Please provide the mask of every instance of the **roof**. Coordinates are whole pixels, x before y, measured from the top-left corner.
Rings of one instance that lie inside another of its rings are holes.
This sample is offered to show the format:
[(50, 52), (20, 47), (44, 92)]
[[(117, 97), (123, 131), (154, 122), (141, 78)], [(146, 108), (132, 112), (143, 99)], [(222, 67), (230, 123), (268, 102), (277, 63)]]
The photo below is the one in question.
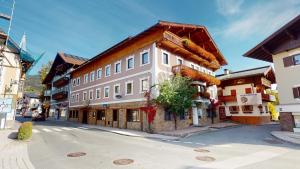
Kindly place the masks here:
[(66, 64), (70, 66), (68, 67), (72, 67), (76, 66), (77, 67), (82, 64), (86, 62), (89, 59), (81, 57), (70, 54), (69, 54), (62, 52), (58, 52), (49, 71), (43, 82), (43, 84), (45, 84), (51, 81), (53, 81), (52, 80), (56, 73), (56, 70), (57, 66), (65, 63)]
[(266, 66), (262, 67), (255, 68), (244, 70), (233, 72), (228, 73), (230, 74), (224, 74), (216, 75), (216, 77), (220, 80), (226, 80), (239, 78), (244, 77), (248, 77), (258, 75), (262, 75), (266, 76), (271, 70), (274, 71), (272, 67), (273, 66)]
[(127, 38), (118, 43), (104, 51), (92, 58), (88, 61), (81, 65), (78, 69), (74, 70), (75, 71), (79, 70), (81, 68), (97, 59), (108, 55), (116, 51), (126, 47), (129, 44), (137, 40), (146, 36), (150, 33), (161, 29), (166, 30), (167, 30), (174, 33), (175, 32), (178, 34), (183, 34), (187, 32), (191, 34), (204, 34), (207, 36), (203, 39), (199, 38), (200, 39), (193, 39), (193, 41), (196, 41), (200, 43), (203, 42), (202, 46), (204, 46), (206, 50), (207, 50), (217, 56), (217, 58), (220, 63), (220, 65), (226, 65), (227, 63), (226, 59), (225, 58), (220, 51), (205, 26), (192, 24), (186, 24), (173, 22), (163, 21), (158, 21), (158, 23), (157, 23), (138, 34), (132, 37), (130, 36)]
[(300, 47), (300, 37), (299, 39), (300, 31), (300, 15), (299, 15), (293, 19), (278, 30), (272, 34), (260, 43), (250, 50), (244, 54), (245, 57), (249, 57), (252, 58), (269, 62), (273, 62), (272, 57), (272, 55), (277, 54), (284, 51), (293, 49), (299, 47)]

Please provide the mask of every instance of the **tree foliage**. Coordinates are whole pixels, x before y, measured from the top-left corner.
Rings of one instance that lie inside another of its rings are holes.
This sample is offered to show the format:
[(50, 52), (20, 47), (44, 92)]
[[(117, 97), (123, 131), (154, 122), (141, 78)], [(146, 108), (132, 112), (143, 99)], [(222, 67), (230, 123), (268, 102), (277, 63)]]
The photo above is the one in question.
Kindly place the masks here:
[(50, 70), (53, 62), (51, 61), (50, 60), (47, 64), (43, 64), (40, 70), (39, 69), (39, 74), (41, 82), (43, 82), (43, 81), (46, 77)]
[(192, 102), (193, 98), (197, 91), (197, 89), (191, 85), (192, 81), (188, 78), (177, 75), (178, 76), (173, 76), (170, 80), (166, 80), (162, 83), (159, 86), (160, 95), (156, 98), (156, 102), (161, 105), (166, 109), (167, 109), (172, 112), (175, 116), (179, 116), (182, 112), (183, 113), (192, 106)]

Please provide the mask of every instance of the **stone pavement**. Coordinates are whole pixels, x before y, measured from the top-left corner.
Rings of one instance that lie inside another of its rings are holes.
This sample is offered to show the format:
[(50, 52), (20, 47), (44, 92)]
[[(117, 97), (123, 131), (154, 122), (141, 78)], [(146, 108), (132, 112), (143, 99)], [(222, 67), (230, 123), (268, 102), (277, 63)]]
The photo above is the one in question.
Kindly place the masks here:
[(271, 134), (275, 137), (284, 141), (289, 142), (291, 143), (300, 145), (300, 133), (297, 133), (285, 131), (272, 131)]
[(0, 130), (0, 169), (34, 169), (34, 167), (30, 161), (29, 158), (28, 154), (27, 145), (28, 142), (22, 141), (18, 141), (11, 138), (15, 138), (17, 130), (12, 129), (9, 129), (5, 130)]

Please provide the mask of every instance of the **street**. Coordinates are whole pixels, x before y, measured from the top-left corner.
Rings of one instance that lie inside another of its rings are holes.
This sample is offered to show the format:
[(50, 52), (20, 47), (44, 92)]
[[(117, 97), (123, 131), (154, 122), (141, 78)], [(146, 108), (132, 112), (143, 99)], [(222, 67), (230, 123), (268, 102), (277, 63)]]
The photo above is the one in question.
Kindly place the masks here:
[[(89, 169), (112, 168), (147, 168), (151, 169), (156, 168), (163, 168), (167, 169), (174, 168), (186, 169), (215, 168), (238, 168), (249, 169), (255, 168), (259, 169), (266, 168), (278, 169), (285, 168), (295, 169), (300, 167), (297, 163), (300, 155), (299, 146), (283, 142), (274, 138), (270, 135), (270, 131), (278, 130), (279, 125), (247, 126), (243, 126), (234, 128), (222, 129), (218, 131), (194, 135), (190, 137), (177, 140), (157, 140), (135, 137), (130, 137), (93, 129), (84, 128), (72, 123), (66, 122), (61, 122), (48, 121), (44, 122), (39, 122), (34, 124), (33, 137), (29, 144), (28, 150), (30, 159), (36, 169)], [(132, 159), (133, 163), (121, 166), (113, 163), (119, 159)], [(67, 154), (75, 152), (80, 152), (87, 153), (79, 157), (68, 157)]]

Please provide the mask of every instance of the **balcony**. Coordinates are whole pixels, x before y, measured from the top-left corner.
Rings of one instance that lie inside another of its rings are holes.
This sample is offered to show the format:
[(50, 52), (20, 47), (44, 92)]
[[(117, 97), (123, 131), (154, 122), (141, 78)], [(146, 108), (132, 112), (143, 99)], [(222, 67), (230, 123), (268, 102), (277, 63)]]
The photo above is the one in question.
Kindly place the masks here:
[(61, 88), (53, 91), (52, 99), (54, 100), (58, 100), (67, 99), (68, 97), (68, 91), (69, 93), (68, 87), (63, 87), (65, 88)]
[(272, 102), (276, 101), (276, 99), (274, 95), (266, 94), (262, 93), (261, 96), (262, 94), (262, 99), (263, 101)]
[(220, 80), (219, 80), (213, 76), (199, 71), (183, 65), (177, 65), (172, 67), (172, 72), (175, 74), (179, 74), (183, 76), (191, 78), (192, 80), (206, 82), (207, 86), (218, 85), (221, 83)]
[(51, 90), (45, 90), (44, 93), (45, 98), (46, 97), (50, 97), (51, 95)]
[(228, 96), (218, 96), (218, 100), (221, 102), (237, 102), (237, 96), (232, 95), (234, 96), (230, 95)]
[(65, 76), (62, 77), (53, 82), (53, 86), (55, 87), (59, 87), (67, 85), (69, 82), (69, 77)]

